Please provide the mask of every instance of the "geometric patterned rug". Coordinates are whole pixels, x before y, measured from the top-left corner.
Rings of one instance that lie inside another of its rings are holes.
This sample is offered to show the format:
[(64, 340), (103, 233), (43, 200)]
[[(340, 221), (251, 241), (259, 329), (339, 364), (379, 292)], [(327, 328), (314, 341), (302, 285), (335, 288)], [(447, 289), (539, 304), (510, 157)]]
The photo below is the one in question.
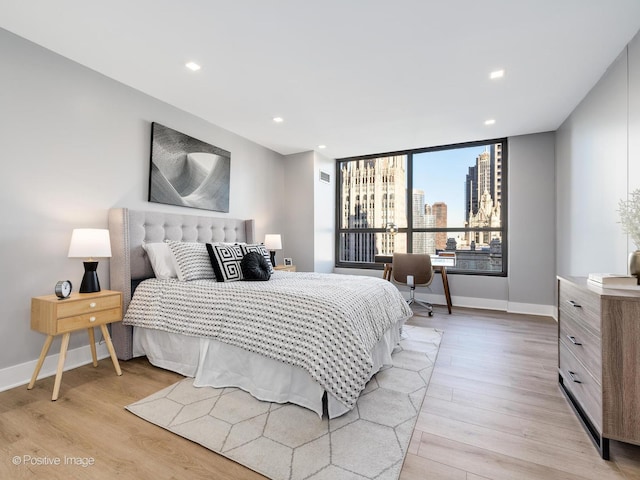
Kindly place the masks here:
[(143, 419), (199, 444), (274, 480), (372, 479), (383, 480), (397, 480), (428, 385), (443, 333), (434, 329), (404, 325), (403, 338), (393, 354), (393, 366), (384, 368), (369, 381), (353, 410), (335, 419), (320, 418), (313, 411), (291, 404), (280, 404), (260, 401), (240, 389), (230, 388), (193, 387), (191, 378), (187, 378), (125, 408)]

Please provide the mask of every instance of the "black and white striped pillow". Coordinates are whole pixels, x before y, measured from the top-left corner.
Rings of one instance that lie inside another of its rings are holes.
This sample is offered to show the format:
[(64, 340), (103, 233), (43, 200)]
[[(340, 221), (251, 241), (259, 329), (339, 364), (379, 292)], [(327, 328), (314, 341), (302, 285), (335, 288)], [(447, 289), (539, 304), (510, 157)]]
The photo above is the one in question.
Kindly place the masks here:
[(264, 256), (269, 266), (269, 273), (275, 273), (270, 259), (270, 253), (263, 244), (243, 244), (241, 245), (243, 252), (245, 255), (250, 252), (257, 252)]
[(182, 281), (186, 281), (206, 279), (216, 279), (215, 274), (211, 264), (207, 250), (206, 244), (195, 242), (182, 242), (167, 240), (166, 243), (168, 244), (174, 258), (178, 279)]
[(228, 282), (242, 280), (243, 276), (241, 266), (241, 262), (244, 255), (241, 245), (231, 245), (211, 244), (207, 243), (206, 248), (208, 252), (210, 263), (215, 273), (216, 278), (218, 282)]

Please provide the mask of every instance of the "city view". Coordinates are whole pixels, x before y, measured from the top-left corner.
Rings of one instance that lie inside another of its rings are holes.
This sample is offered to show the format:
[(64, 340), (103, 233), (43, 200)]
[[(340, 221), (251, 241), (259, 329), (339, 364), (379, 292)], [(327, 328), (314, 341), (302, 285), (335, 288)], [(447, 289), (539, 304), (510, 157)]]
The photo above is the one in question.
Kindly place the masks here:
[[(391, 255), (395, 252), (407, 252), (407, 228), (412, 234), (412, 252), (436, 254), (442, 251), (456, 252), (456, 269), (470, 271), (502, 272), (502, 142), (486, 145), (424, 152), (407, 155), (400, 155), (345, 161), (340, 163), (341, 209), (340, 229), (378, 229), (378, 232), (340, 231), (340, 262), (359, 263), (373, 263), (375, 255)], [(413, 185), (411, 196), (407, 195), (408, 161), (412, 161)], [(408, 224), (408, 206), (411, 210), (412, 225)]]

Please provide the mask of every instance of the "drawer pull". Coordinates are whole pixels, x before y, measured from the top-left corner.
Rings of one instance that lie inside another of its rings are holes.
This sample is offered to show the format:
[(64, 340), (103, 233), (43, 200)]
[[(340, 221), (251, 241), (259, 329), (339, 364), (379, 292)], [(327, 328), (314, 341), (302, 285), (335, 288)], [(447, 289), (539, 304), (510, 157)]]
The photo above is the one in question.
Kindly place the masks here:
[(567, 338), (575, 345), (580, 346), (583, 344), (576, 340), (574, 336), (567, 335)]
[(578, 303), (572, 300), (570, 300), (567, 302), (573, 306), (573, 307), (577, 308), (581, 308), (581, 305)]
[(96, 317), (94, 316), (90, 317), (89, 320), (90, 322), (94, 322), (96, 321)]
[(94, 308), (96, 307), (96, 303), (94, 302), (92, 302), (89, 304), (90, 308)]
[(568, 372), (568, 373), (572, 381), (576, 383), (583, 383), (575, 377), (575, 372), (569, 371)]

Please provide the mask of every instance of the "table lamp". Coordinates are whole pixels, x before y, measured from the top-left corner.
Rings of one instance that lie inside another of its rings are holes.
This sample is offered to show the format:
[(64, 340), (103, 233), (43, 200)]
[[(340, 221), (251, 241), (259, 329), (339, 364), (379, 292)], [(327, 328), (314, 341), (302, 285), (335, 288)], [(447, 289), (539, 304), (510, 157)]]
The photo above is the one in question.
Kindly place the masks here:
[(69, 258), (87, 258), (84, 262), (84, 274), (79, 291), (81, 293), (87, 293), (98, 292), (101, 290), (97, 274), (98, 261), (93, 258), (100, 258), (111, 257), (111, 253), (109, 231), (106, 229), (73, 229), (68, 255)]
[(271, 259), (272, 266), (276, 266), (275, 256), (276, 254), (276, 250), (282, 250), (282, 242), (280, 234), (265, 234), (265, 240), (264, 244), (266, 249), (270, 251)]

